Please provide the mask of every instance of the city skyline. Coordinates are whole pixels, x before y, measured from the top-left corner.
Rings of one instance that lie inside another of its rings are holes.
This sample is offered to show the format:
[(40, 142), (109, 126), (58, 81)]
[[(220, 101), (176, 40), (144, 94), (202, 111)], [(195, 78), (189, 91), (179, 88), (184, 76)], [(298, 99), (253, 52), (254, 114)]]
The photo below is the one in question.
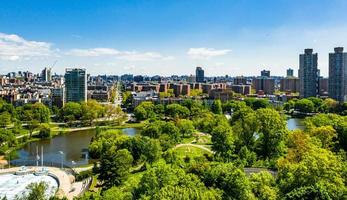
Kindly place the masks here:
[(324, 77), (328, 77), (329, 55), (335, 47), (347, 47), (347, 38), (343, 36), (347, 29), (344, 20), (347, 14), (343, 12), (347, 7), (347, 1), (307, 1), (304, 6), (298, 1), (265, 1), (260, 5), (250, 1), (222, 1), (217, 5), (210, 1), (168, 1), (164, 2), (138, 1), (99, 2), (95, 1), (84, 2), (76, 1), (72, 3), (67, 1), (51, 2), (37, 1), (29, 3), (22, 1), (5, 1), (0, 9), (0, 74), (12, 71), (27, 70), (39, 73), (45, 67), (51, 67), (58, 60), (52, 71), (60, 74), (64, 73), (65, 68), (84, 67), (91, 75), (104, 74), (123, 74), (127, 73), (151, 75), (192, 75), (196, 66), (203, 66), (206, 76), (243, 75), (257, 76), (262, 69), (270, 70), (272, 75), (285, 76), (287, 67), (294, 69), (294, 75), (298, 77), (299, 55), (305, 48), (313, 48), (318, 54), (318, 67)]

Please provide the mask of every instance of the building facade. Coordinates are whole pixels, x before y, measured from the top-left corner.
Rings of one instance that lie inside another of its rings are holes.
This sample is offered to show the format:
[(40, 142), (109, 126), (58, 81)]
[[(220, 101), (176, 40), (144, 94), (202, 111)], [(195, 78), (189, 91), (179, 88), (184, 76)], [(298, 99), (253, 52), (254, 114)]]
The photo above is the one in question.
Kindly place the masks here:
[(284, 78), (280, 80), (280, 91), (292, 93), (296, 93), (299, 92), (300, 88), (300, 82), (299, 78), (291, 76)]
[(329, 88), (328, 92), (330, 97), (340, 102), (347, 102), (347, 53), (343, 53), (343, 47), (338, 47), (334, 49), (335, 52), (329, 54)]
[(319, 73), (317, 61), (318, 61), (318, 55), (317, 53), (313, 54), (313, 49), (305, 49), (304, 54), (300, 54), (299, 70), (300, 88), (300, 97), (306, 98), (309, 97), (316, 97), (318, 93), (318, 73)]
[(268, 95), (272, 95), (275, 91), (275, 80), (271, 78), (263, 77), (257, 77), (257, 78), (253, 80), (253, 84), (254, 88), (255, 89), (257, 93), (261, 91)]
[(290, 68), (288, 69), (287, 69), (286, 73), (287, 71), (286, 76), (289, 77), (293, 77), (294, 75), (294, 70)]
[(261, 76), (270, 78), (270, 70), (262, 70), (261, 72)]
[(196, 82), (200, 83), (204, 82), (204, 70), (200, 67), (196, 67)]
[(66, 102), (86, 102), (87, 100), (87, 74), (85, 69), (71, 68), (67, 69), (64, 77), (65, 79)]

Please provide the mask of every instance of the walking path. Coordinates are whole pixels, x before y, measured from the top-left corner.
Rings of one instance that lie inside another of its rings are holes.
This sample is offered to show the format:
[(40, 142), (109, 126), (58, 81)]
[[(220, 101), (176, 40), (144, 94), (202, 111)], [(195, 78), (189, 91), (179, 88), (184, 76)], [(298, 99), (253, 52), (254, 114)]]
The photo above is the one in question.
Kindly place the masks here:
[(213, 154), (214, 152), (208, 148), (202, 145), (200, 145), (188, 143), (189, 144), (180, 144), (176, 145), (173, 149), (176, 149), (182, 147), (186, 147), (186, 146), (190, 147), (194, 147), (202, 149), (208, 151), (208, 152)]

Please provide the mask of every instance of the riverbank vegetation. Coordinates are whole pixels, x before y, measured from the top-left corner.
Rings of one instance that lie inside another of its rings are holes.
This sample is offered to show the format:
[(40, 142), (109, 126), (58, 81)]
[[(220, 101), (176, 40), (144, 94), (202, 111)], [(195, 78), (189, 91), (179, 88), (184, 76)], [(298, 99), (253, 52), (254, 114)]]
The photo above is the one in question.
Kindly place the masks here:
[[(192, 100), (187, 100), (179, 104), (162, 105), (149, 102), (143, 102), (135, 108), (134, 114), (143, 126), (141, 134), (131, 137), (127, 136), (116, 130), (101, 131), (93, 139), (89, 147), (90, 155), (99, 161), (94, 168), (94, 174), (97, 178), (99, 190), (88, 192), (76, 199), (260, 199), (346, 199), (347, 189), (346, 185), (347, 177), (346, 151), (347, 133), (347, 117), (336, 114), (319, 114), (305, 119), (306, 129), (290, 131), (286, 129), (285, 117), (283, 113), (273, 108), (267, 101), (253, 99), (245, 101), (231, 101), (224, 103), (216, 101), (211, 104)], [(230, 112), (232, 117), (227, 118), (221, 113)]]
[[(0, 99), (0, 155), (7, 154), (28, 142), (40, 139), (48, 138), (63, 132), (74, 130), (77, 128), (95, 128), (95, 126), (99, 126), (120, 128), (127, 119), (126, 114), (118, 107), (111, 104), (101, 104), (93, 100), (83, 103), (67, 103), (63, 108), (59, 109), (55, 107), (50, 109), (42, 103), (28, 104), (21, 106), (15, 107), (11, 104), (5, 101)], [(133, 125), (126, 125), (127, 128)]]

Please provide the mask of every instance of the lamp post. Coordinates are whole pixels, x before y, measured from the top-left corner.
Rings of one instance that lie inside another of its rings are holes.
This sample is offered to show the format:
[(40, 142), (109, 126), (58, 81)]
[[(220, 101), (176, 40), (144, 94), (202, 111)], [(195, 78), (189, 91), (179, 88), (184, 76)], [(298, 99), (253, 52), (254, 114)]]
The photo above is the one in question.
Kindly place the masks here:
[(61, 169), (63, 169), (64, 159), (64, 152), (63, 151), (59, 151), (59, 154), (61, 154)]

